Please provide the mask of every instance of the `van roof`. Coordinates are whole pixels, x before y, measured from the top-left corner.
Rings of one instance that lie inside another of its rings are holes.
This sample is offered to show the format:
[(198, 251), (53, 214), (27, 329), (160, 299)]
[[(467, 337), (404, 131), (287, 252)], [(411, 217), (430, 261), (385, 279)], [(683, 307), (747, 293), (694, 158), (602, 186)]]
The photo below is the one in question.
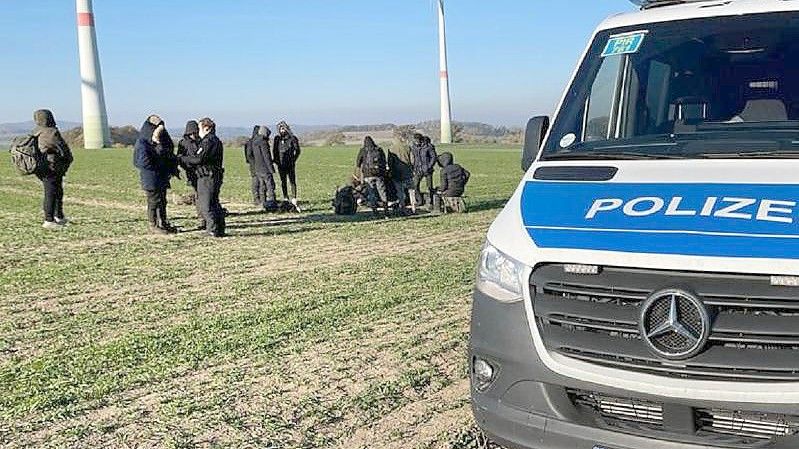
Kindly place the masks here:
[(664, 1), (662, 7), (654, 4), (640, 11), (615, 15), (605, 20), (599, 27), (599, 31), (609, 29), (651, 23), (664, 22), (697, 18), (752, 14), (785, 11), (794, 11), (799, 10), (799, 0), (690, 0), (676, 1)]

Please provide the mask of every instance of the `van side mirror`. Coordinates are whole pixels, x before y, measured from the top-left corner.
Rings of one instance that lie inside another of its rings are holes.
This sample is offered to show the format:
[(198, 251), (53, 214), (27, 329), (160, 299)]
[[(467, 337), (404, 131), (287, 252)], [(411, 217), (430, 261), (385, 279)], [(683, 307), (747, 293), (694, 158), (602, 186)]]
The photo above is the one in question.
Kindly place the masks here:
[(546, 134), (549, 128), (549, 116), (538, 116), (532, 118), (528, 121), (525, 134), (521, 165), (522, 170), (526, 172), (533, 163), (537, 157)]

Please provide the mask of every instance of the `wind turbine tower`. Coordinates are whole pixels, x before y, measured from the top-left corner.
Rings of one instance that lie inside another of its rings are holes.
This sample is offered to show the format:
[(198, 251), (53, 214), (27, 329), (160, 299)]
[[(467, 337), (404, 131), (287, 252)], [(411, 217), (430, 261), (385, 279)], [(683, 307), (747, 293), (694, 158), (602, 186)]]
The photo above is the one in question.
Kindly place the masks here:
[(441, 121), (440, 125), (441, 131), (441, 143), (452, 143), (451, 107), (448, 70), (447, 53), (444, 7), (443, 0), (437, 0), (438, 6), (439, 32), (440, 81), (441, 109)]
[(110, 145), (110, 139), (108, 123), (96, 36), (92, 0), (76, 0), (81, 84), (83, 130), (84, 138), (84, 148), (89, 149), (101, 149)]

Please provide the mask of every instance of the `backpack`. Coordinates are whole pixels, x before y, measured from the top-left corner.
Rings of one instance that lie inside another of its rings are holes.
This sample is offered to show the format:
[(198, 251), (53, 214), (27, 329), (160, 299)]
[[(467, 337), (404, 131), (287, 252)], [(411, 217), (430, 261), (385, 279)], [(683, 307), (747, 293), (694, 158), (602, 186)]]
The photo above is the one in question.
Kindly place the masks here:
[(10, 150), (12, 162), (15, 166), (21, 175), (25, 176), (39, 173), (43, 168), (46, 161), (38, 146), (38, 140), (36, 136), (32, 135), (15, 137), (11, 144)]
[(357, 211), (357, 202), (355, 196), (353, 187), (348, 186), (341, 188), (337, 188), (334, 195), (334, 198), (332, 203), (335, 215), (355, 215)]
[(365, 160), (365, 165), (368, 171), (370, 171), (373, 173), (383, 173), (385, 170), (386, 163), (384, 154), (379, 147), (375, 147), (366, 151)]

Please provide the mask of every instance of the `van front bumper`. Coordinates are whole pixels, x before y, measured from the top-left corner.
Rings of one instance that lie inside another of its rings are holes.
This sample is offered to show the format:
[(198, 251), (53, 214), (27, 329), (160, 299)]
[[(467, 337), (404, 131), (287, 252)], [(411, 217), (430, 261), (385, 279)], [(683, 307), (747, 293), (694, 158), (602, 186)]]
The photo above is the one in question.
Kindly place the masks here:
[[(494, 380), (486, 389), (478, 391), (473, 381), (471, 389), (472, 407), (477, 424), (494, 441), (511, 449), (692, 449), (725, 447), (740, 448), (759, 448), (766, 444), (769, 449), (795, 449), (799, 447), (799, 436), (778, 437), (771, 440), (754, 440), (745, 444), (740, 439), (696, 433), (693, 410), (702, 409), (738, 410), (799, 416), (799, 404), (782, 405), (699, 401), (659, 397), (640, 392), (632, 392), (615, 388), (611, 385), (595, 385), (563, 376), (548, 369), (539, 358), (533, 343), (524, 303), (520, 302), (508, 304), (497, 301), (478, 290), (474, 292), (469, 356), (470, 364), (477, 358), (487, 361), (495, 370)], [(668, 420), (668, 426), (660, 431), (612, 427), (575, 404), (568, 391), (588, 391), (612, 397), (641, 399), (665, 404), (663, 412), (677, 418)]]

